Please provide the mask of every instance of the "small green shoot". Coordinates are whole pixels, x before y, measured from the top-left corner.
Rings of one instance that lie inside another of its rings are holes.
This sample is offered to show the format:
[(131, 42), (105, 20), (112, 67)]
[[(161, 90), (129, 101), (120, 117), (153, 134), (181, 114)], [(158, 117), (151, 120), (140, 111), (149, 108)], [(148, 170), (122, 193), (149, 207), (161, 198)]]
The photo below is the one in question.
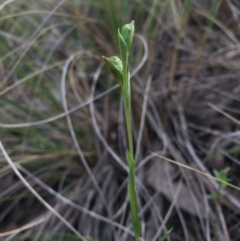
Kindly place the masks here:
[(170, 229), (166, 232), (162, 238), (161, 237), (159, 241), (165, 241), (172, 231), (174, 229), (172, 228)]
[[(223, 169), (219, 171), (215, 169), (213, 171), (214, 176), (219, 180), (220, 184), (220, 188), (222, 189), (226, 188), (229, 184), (229, 183), (231, 180), (231, 179), (227, 177), (228, 173), (230, 169), (231, 168), (226, 168), (224, 169)], [(215, 192), (214, 192), (208, 196), (211, 199), (215, 200), (219, 200), (221, 197), (222, 196), (219, 191)]]
[(219, 171), (215, 169), (214, 168), (213, 172), (215, 176), (216, 177), (222, 181), (220, 184), (221, 188), (224, 188), (228, 185), (226, 184), (232, 180), (228, 178), (227, 175), (230, 169), (231, 168), (226, 168), (224, 169), (223, 169)]

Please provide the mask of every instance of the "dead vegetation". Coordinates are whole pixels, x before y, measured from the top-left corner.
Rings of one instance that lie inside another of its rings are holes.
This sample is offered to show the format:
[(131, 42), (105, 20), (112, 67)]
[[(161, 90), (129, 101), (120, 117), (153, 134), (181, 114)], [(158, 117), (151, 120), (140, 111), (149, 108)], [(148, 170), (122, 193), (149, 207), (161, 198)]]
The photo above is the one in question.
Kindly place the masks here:
[[(0, 139), (11, 162), (15, 164), (16, 170), (6, 163), (6, 155), (0, 156), (0, 240), (60, 241), (77, 240), (82, 236), (101, 241), (120, 240), (134, 240), (130, 222), (129, 205), (126, 191), (127, 167), (125, 159), (126, 137), (122, 101), (118, 87), (113, 85), (113, 80), (101, 62), (101, 55), (110, 56), (114, 54), (116, 41), (113, 36), (119, 23), (135, 20), (137, 33), (131, 63), (134, 75), (132, 82), (133, 123), (139, 194), (140, 212), (143, 240), (157, 240), (168, 228), (175, 228), (167, 240), (178, 241), (229, 241), (240, 240), (240, 193), (236, 188), (222, 185), (209, 175), (224, 173), (221, 178), (235, 186), (239, 185), (240, 162), (239, 133), (240, 116), (239, 107), (240, 78), (239, 21), (238, 16), (240, 9), (236, 1), (225, 0), (221, 1), (145, 1), (133, 0), (130, 7), (127, 1), (41, 1), (14, 0), (0, 10)], [(32, 192), (23, 184), (23, 178), (36, 192)], [(21, 181), (17, 174), (17, 169), (23, 177)], [(184, 165), (204, 173), (187, 169)], [(166, 159), (175, 160), (175, 164)]]

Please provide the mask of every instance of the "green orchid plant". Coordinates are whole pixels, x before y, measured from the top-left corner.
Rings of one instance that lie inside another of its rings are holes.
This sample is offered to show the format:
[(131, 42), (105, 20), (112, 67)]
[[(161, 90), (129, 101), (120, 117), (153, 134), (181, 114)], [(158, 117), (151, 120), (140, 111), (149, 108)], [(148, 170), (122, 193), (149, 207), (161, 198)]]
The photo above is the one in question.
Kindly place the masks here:
[(128, 144), (128, 149), (126, 157), (128, 162), (129, 170), (128, 193), (130, 201), (131, 213), (131, 219), (135, 236), (136, 241), (138, 241), (140, 237), (141, 232), (140, 225), (140, 220), (138, 216), (137, 191), (136, 187), (135, 166), (136, 166), (134, 158), (133, 142), (131, 122), (131, 94), (130, 73), (129, 69), (128, 64), (129, 53), (132, 45), (134, 34), (134, 20), (130, 24), (126, 24), (122, 27), (121, 32), (118, 28), (118, 39), (121, 56), (121, 59), (116, 56), (113, 56), (109, 58), (103, 57), (105, 61), (107, 66), (112, 73), (118, 83), (121, 87), (124, 101), (124, 107), (126, 123), (127, 128)]
[[(134, 20), (130, 24), (126, 24), (122, 27), (121, 32), (118, 28), (118, 41), (120, 50), (121, 60), (118, 56), (113, 56), (108, 58), (103, 56), (103, 60), (104, 59), (107, 66), (120, 86), (121, 88), (124, 101), (124, 108), (126, 124), (127, 129), (128, 147), (126, 158), (128, 163), (129, 171), (128, 190), (128, 194), (130, 202), (131, 216), (131, 220), (135, 236), (135, 240), (139, 241), (141, 233), (141, 229), (140, 220), (138, 214), (138, 197), (137, 192), (135, 171), (136, 167), (136, 163), (134, 159), (133, 138), (132, 134), (131, 119), (131, 89), (129, 65), (128, 61), (134, 35)], [(159, 241), (164, 241), (170, 233), (171, 231), (170, 229)]]

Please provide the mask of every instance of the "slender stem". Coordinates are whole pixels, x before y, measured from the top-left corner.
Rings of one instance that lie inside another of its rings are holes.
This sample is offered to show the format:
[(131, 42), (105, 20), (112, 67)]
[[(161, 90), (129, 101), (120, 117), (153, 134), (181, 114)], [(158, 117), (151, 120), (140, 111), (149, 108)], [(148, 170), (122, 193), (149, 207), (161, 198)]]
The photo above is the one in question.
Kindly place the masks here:
[(138, 216), (138, 211), (137, 192), (136, 183), (135, 168), (136, 164), (134, 159), (133, 138), (132, 134), (131, 117), (131, 92), (130, 75), (128, 67), (128, 63), (129, 51), (131, 44), (133, 36), (134, 31), (134, 27), (131, 22), (130, 26), (125, 25), (122, 29), (122, 36), (119, 29), (118, 33), (118, 37), (120, 50), (121, 54), (122, 64), (122, 92), (124, 100), (124, 108), (126, 125), (128, 141), (128, 149), (126, 154), (126, 158), (128, 163), (129, 171), (128, 190), (129, 200), (130, 198), (131, 219), (132, 223), (136, 241), (140, 241), (139, 240), (141, 233), (140, 220)]
[(133, 156), (134, 153), (133, 148), (133, 139), (132, 135), (131, 118), (131, 88), (130, 81), (128, 78), (128, 63), (123, 63), (123, 79), (124, 77), (123, 86), (124, 104), (125, 117), (126, 121), (127, 132), (128, 140), (129, 151), (132, 156)]
[(133, 148), (133, 139), (132, 135), (131, 118), (131, 105), (130, 108), (128, 108), (131, 103), (127, 103), (128, 100), (129, 102), (131, 101), (127, 99), (124, 104), (125, 108), (125, 116), (126, 120), (127, 134), (128, 138), (129, 150), (130, 154), (133, 156), (134, 153)]
[[(131, 90), (130, 77), (128, 71), (128, 57), (123, 63), (123, 87), (124, 107), (126, 124), (127, 130), (128, 142), (129, 150), (129, 154), (127, 154), (127, 158), (129, 167), (129, 174), (128, 189), (130, 200), (131, 209), (132, 217), (132, 223), (134, 228), (135, 236), (135, 241), (139, 241), (140, 233), (140, 221), (138, 215), (137, 193), (136, 185), (135, 168), (135, 160), (133, 159), (134, 155), (133, 144), (133, 140), (131, 122)], [(130, 158), (129, 156), (130, 153)]]

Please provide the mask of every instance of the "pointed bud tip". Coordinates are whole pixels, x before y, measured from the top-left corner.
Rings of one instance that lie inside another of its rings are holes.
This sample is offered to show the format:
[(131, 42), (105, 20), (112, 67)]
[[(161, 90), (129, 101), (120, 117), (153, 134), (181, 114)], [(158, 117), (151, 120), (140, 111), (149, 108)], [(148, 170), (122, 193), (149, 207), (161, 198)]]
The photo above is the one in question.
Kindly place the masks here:
[(109, 58), (104, 56), (102, 56), (103, 60), (106, 62), (110, 61), (109, 60)]

